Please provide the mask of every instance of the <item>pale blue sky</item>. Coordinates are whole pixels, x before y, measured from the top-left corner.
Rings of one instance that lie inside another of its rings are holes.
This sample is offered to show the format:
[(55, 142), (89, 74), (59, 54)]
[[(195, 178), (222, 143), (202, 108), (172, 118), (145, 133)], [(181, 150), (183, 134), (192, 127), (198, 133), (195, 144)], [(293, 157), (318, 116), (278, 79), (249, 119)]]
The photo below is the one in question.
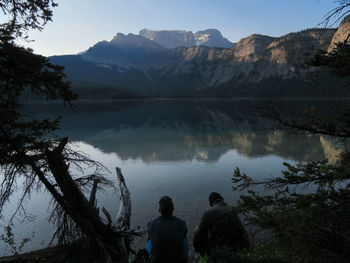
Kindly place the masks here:
[(33, 48), (35, 52), (47, 56), (51, 55), (74, 54), (87, 49), (98, 41), (111, 39), (117, 32), (137, 34), (142, 28), (171, 30), (176, 29), (196, 31), (211, 28), (219, 29), (223, 35), (231, 41), (235, 42), (254, 33), (263, 34), (271, 36), (278, 36), (316, 26), (323, 18), (326, 13), (335, 7), (336, 3), (332, 0), (57, 0), (59, 6), (54, 9), (53, 21), (46, 25), (42, 32), (31, 32), (30, 37), (35, 41), (28, 45)]

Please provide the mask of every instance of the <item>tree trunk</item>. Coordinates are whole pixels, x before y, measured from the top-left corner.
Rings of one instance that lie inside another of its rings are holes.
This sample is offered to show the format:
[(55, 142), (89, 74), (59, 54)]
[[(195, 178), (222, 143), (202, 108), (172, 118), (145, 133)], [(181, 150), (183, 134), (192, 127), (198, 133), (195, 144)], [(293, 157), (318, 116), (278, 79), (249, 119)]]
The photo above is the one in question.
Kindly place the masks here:
[[(45, 154), (47, 158), (50, 169), (62, 194), (59, 198), (64, 200), (62, 208), (71, 218), (87, 237), (91, 238), (98, 247), (101, 252), (101, 256), (100, 260), (106, 262), (128, 262), (128, 252), (125, 243), (123, 231), (129, 231), (130, 226), (131, 204), (130, 194), (127, 188), (120, 169), (116, 167), (121, 195), (120, 209), (114, 227), (103, 222), (98, 213), (98, 211), (95, 207), (95, 197), (97, 186), (95, 183), (89, 200), (85, 197), (69, 173), (68, 166), (65, 162), (62, 152), (68, 141), (65, 137), (56, 148), (51, 151), (47, 150)], [(63, 200), (57, 200), (60, 205)]]

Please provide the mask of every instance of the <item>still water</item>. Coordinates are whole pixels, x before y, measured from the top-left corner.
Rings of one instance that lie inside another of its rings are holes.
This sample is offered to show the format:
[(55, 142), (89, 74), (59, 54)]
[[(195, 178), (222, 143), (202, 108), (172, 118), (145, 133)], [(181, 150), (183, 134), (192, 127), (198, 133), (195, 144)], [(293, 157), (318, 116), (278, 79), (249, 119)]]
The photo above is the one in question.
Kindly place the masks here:
[[(297, 135), (278, 128), (274, 122), (265, 118), (265, 113), (260, 107), (274, 106), (288, 118), (296, 116), (298, 109), (308, 106), (319, 108), (325, 113), (334, 112), (335, 108), (340, 106), (339, 102), (311, 101), (299, 101), (295, 102), (283, 101), (276, 102), (243, 100), (151, 100), (147, 101), (82, 102), (77, 104), (75, 112), (70, 112), (55, 104), (42, 104), (32, 105), (27, 109), (40, 117), (62, 115), (61, 129), (57, 133), (62, 136), (68, 136), (74, 143), (75, 148), (86, 153), (93, 159), (99, 161), (112, 172), (106, 175), (115, 181), (114, 167), (119, 166), (122, 170), (132, 196), (132, 226), (144, 229), (148, 221), (158, 215), (157, 202), (161, 196), (168, 195), (173, 198), (176, 216), (183, 218), (187, 222), (190, 240), (194, 228), (198, 224), (202, 214), (208, 208), (207, 195), (213, 191), (220, 192), (229, 204), (234, 205), (242, 193), (232, 191), (231, 177), (236, 166), (256, 180), (280, 175), (283, 168), (283, 162), (293, 163), (299, 161), (315, 160), (327, 158), (331, 160), (337, 152), (337, 146), (330, 139), (321, 136)], [(27, 203), (28, 210), (33, 218), (30, 222), (15, 221), (14, 234), (18, 245), (23, 238), (33, 236), (32, 240), (23, 247), (22, 252), (46, 247), (54, 231), (54, 227), (48, 223), (50, 197), (45, 191), (37, 191)], [(98, 206), (103, 206), (115, 217), (119, 204), (119, 193), (110, 188), (98, 193)], [(5, 220), (1, 220), (1, 234), (16, 201), (15, 197), (6, 207)], [(0, 256), (11, 254), (10, 248), (0, 243)], [(142, 240), (137, 240), (137, 245), (142, 246)]]

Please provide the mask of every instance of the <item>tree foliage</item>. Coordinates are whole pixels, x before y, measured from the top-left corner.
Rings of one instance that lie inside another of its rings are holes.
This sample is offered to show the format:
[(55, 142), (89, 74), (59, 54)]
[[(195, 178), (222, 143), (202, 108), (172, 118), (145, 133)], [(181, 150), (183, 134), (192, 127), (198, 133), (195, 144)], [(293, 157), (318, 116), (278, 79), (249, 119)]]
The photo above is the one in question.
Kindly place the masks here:
[[(283, 176), (259, 182), (251, 180), (248, 176), (236, 169), (234, 175), (234, 183), (238, 184), (235, 189), (244, 190), (248, 189), (249, 195), (241, 197), (239, 207), (246, 216), (248, 222), (264, 232), (267, 249), (273, 248), (275, 254), (279, 254), (296, 262), (346, 262), (349, 257), (349, 233), (350, 223), (348, 219), (350, 215), (350, 176), (349, 157), (344, 155), (341, 159), (343, 164), (332, 165), (324, 161), (315, 161), (293, 165), (285, 163), (287, 170), (283, 172)], [(262, 195), (250, 188), (260, 184), (264, 184), (264, 191), (271, 194)]]
[[(59, 117), (52, 119), (38, 119), (36, 115), (26, 114), (22, 107), (27, 103), (27, 98), (34, 95), (48, 101), (55, 100), (61, 101), (67, 106), (73, 108), (73, 103), (77, 96), (73, 93), (62, 67), (51, 64), (47, 58), (35, 54), (29, 49), (20, 46), (15, 43), (16, 38), (26, 38), (27, 31), (31, 29), (40, 30), (52, 17), (52, 8), (57, 5), (51, 0), (5, 0), (0, 2), (0, 7), (7, 20), (0, 25), (0, 174), (0, 217), (5, 205), (16, 191), (21, 191), (22, 195), (19, 199), (14, 213), (9, 223), (11, 225), (13, 217), (19, 213), (26, 217), (25, 201), (31, 194), (33, 190), (37, 190), (42, 187), (51, 194), (54, 206), (50, 220), (58, 226), (55, 236), (60, 243), (71, 243), (82, 238), (90, 243), (94, 257), (91, 261), (110, 262), (115, 261), (126, 262), (128, 255), (128, 241), (130, 234), (125, 232), (129, 229), (120, 229), (112, 224), (108, 213), (103, 207), (102, 211), (107, 218), (107, 223), (100, 215), (95, 200), (96, 190), (106, 186), (113, 186), (112, 182), (103, 176), (104, 165), (90, 159), (82, 153), (74, 150), (70, 145), (68, 138), (59, 138), (53, 132), (59, 128)], [(90, 200), (85, 196), (87, 192), (91, 192)], [(86, 173), (87, 167), (92, 173)]]
[(52, 16), (53, 14), (52, 9), (58, 5), (52, 0), (32, 0), (28, 1), (24, 0), (2, 0), (0, 3), (0, 8), (3, 14), (7, 20), (0, 25), (0, 35), (2, 41), (7, 41), (12, 40), (17, 37), (26, 37), (26, 32), (31, 29), (38, 30), (42, 30), (44, 25), (48, 22), (52, 20)]
[(336, 44), (334, 48), (331, 52), (327, 52), (322, 50), (318, 50), (314, 56), (307, 63), (312, 66), (320, 67), (322, 66), (327, 67), (335, 74), (341, 77), (350, 77), (350, 49), (349, 40), (347, 39), (344, 41)]
[(59, 127), (59, 118), (38, 120), (33, 116), (29, 116), (24, 113), (22, 108), (25, 101), (26, 94), (35, 94), (48, 100), (59, 99), (70, 105), (76, 97), (71, 90), (69, 81), (65, 79), (63, 68), (52, 64), (45, 57), (33, 54), (31, 50), (19, 46), (14, 43), (14, 38), (30, 28), (35, 29), (39, 28), (41, 24), (50, 20), (52, 13), (49, 9), (49, 1), (2, 1), (0, 5), (5, 15), (9, 15), (9, 20), (0, 26), (0, 90), (1, 94), (0, 101), (0, 162), (2, 175), (0, 189), (0, 212), (17, 187), (20, 177), (24, 175), (25, 181), (23, 193), (19, 206), (23, 210), (22, 202), (25, 198), (38, 183), (38, 179), (33, 169), (41, 169), (45, 162), (43, 153), (45, 149), (52, 148), (56, 142), (49, 139), (49, 134)]
[(350, 13), (350, 8), (349, 10), (350, 4), (350, 0), (335, 0), (334, 3), (338, 5), (337, 6), (326, 14), (324, 20), (319, 24), (323, 24), (326, 27), (331, 27), (333, 26), (343, 19)]
[[(335, 163), (325, 160), (302, 162), (294, 164), (284, 163), (286, 170), (282, 172), (282, 176), (258, 181), (251, 178), (236, 168), (233, 178), (234, 190), (247, 191), (246, 195), (241, 196), (238, 207), (245, 216), (248, 224), (253, 226), (260, 238), (253, 250), (253, 256), (263, 255), (263, 259), (274, 254), (274, 260), (293, 262), (348, 262), (350, 256), (350, 153), (347, 144), (350, 137), (350, 110), (345, 108), (338, 112), (337, 116), (333, 118), (319, 115), (315, 109), (307, 109), (303, 111), (302, 118), (294, 121), (285, 119), (278, 111), (270, 108), (268, 112), (269, 117), (277, 121), (283, 128), (298, 133), (303, 133), (330, 137), (344, 146)], [(350, 76), (350, 45), (347, 38), (345, 42), (337, 43), (331, 52), (318, 51), (308, 63), (313, 66), (330, 68), (331, 72), (345, 79)], [(350, 1), (338, 1), (339, 7), (331, 11), (327, 16), (328, 21), (337, 14), (342, 19), (349, 11)]]
[(271, 116), (281, 123), (283, 127), (298, 132), (327, 136), (344, 143), (343, 151), (337, 157), (337, 161), (331, 163), (327, 160), (301, 162), (294, 164), (284, 163), (286, 170), (282, 172), (282, 176), (258, 181), (251, 178), (236, 168), (233, 178), (234, 190), (247, 191), (246, 195), (241, 196), (238, 208), (245, 216), (247, 223), (253, 227), (260, 238), (258, 245), (259, 249), (254, 252), (266, 255), (274, 255), (282, 260), (288, 259), (292, 262), (347, 262), (350, 255), (350, 205), (350, 153), (346, 147), (346, 143), (350, 135), (350, 124), (349, 111), (343, 110), (339, 116), (333, 119), (329, 119), (307, 111), (302, 120), (292, 121), (286, 121), (277, 112), (271, 111)]

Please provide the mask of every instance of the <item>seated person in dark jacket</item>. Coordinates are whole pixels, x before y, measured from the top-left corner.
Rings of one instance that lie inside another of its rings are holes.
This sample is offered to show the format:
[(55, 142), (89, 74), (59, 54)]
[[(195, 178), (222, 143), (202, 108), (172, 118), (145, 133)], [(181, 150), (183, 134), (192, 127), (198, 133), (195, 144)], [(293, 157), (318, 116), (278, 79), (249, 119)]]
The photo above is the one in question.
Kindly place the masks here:
[(150, 252), (151, 263), (182, 263), (188, 261), (188, 245), (186, 237), (187, 229), (185, 221), (173, 216), (174, 207), (171, 197), (165, 196), (159, 200), (159, 211), (161, 215), (148, 223), (148, 228), (149, 240), (147, 245)]
[(209, 255), (212, 248), (229, 248), (235, 251), (249, 247), (249, 238), (239, 217), (234, 213), (233, 209), (224, 202), (224, 198), (218, 193), (214, 192), (209, 195), (209, 203), (211, 208), (204, 213), (197, 229), (194, 234), (193, 244), (196, 251), (202, 255)]

